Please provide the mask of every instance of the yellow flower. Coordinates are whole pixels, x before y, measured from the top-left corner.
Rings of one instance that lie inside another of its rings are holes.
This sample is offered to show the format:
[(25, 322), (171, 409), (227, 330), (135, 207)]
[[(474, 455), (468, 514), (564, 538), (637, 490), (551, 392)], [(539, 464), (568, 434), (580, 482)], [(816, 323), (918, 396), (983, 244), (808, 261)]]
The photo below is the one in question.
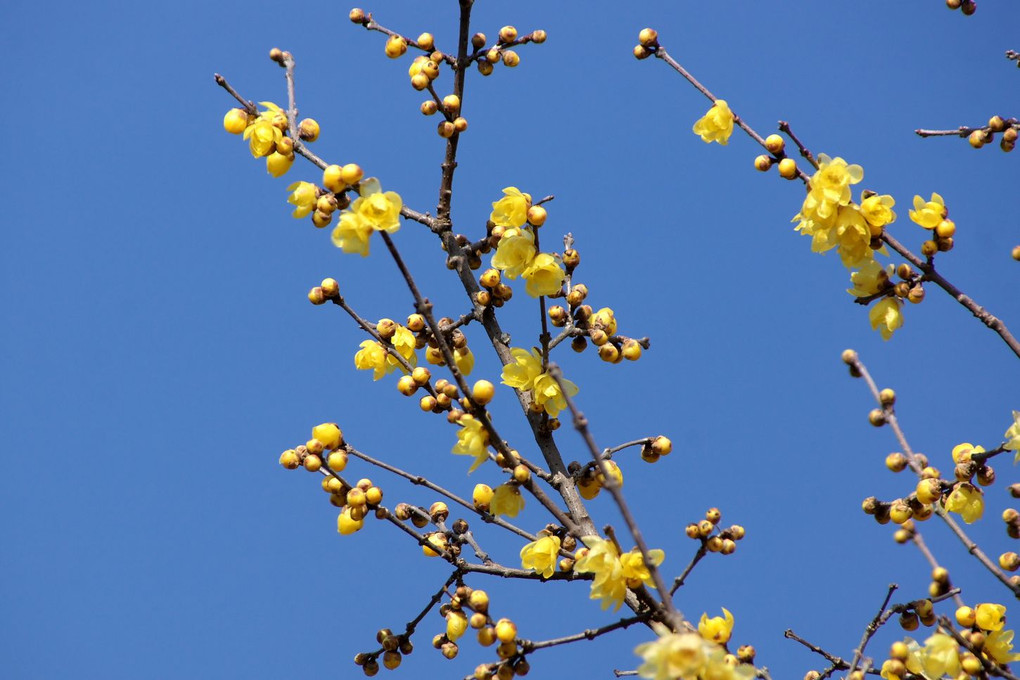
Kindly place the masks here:
[(702, 637), (717, 643), (724, 644), (729, 641), (734, 624), (734, 618), (730, 612), (726, 609), (722, 608), (724, 616), (708, 618), (707, 613), (704, 612), (698, 624), (698, 630)]
[(335, 246), (342, 249), (346, 253), (357, 253), (364, 257), (369, 254), (369, 239), (373, 231), (372, 226), (362, 218), (360, 214), (348, 211), (343, 211), (337, 224), (332, 233), (332, 240)]
[(614, 312), (611, 308), (603, 307), (593, 314), (590, 322), (592, 326), (601, 328), (609, 335), (615, 334), (617, 330), (617, 323), (615, 317)]
[(642, 657), (643, 662), (636, 671), (640, 677), (656, 680), (675, 680), (679, 678), (690, 680), (697, 678), (707, 661), (704, 642), (699, 636), (691, 633), (677, 634), (669, 633), (652, 642), (642, 644), (635, 648), (635, 654)]
[(925, 229), (934, 229), (944, 218), (947, 213), (943, 198), (937, 193), (933, 192), (929, 201), (924, 201), (919, 195), (915, 195), (913, 202), (914, 210), (909, 211), (909, 215), (910, 219)]
[[(643, 584), (652, 585), (650, 573), (639, 551), (635, 549), (621, 556), (613, 542), (594, 536), (585, 536), (583, 541), (587, 547), (578, 552), (574, 568), (576, 573), (591, 573), (595, 575), (590, 595), (591, 599), (599, 599), (603, 610), (612, 605), (617, 611), (624, 600), (628, 587), (635, 588)], [(664, 552), (660, 550), (651, 550), (648, 555), (656, 566), (664, 560)]]
[(1004, 435), (1006, 441), (1003, 445), (1003, 449), (1016, 451), (1014, 460), (1014, 464), (1020, 460), (1020, 411), (1012, 411), (1014, 422), (1007, 430)]
[[(566, 400), (557, 383), (549, 373), (544, 373), (535, 379), (533, 391), (535, 401), (549, 416), (556, 417), (566, 406)], [(567, 395), (572, 397), (578, 393), (578, 387), (570, 381), (562, 379)]]
[(452, 610), (447, 613), (446, 620), (446, 634), (450, 641), (454, 642), (462, 636), (467, 629), (468, 625), (467, 617), (462, 610)]
[(383, 193), (378, 178), (369, 178), (361, 181), (359, 191), (360, 197), (353, 202), (350, 207), (351, 212), (356, 213), (375, 230), (395, 233), (400, 227), (399, 218), (402, 205), (402, 199), (396, 192), (390, 191)]
[(903, 318), (900, 309), (902, 303), (897, 298), (885, 297), (870, 309), (869, 316), (871, 327), (881, 333), (883, 340), (887, 340), (891, 338), (894, 331), (903, 326)]
[(524, 546), (520, 552), (523, 568), (532, 570), (546, 578), (551, 577), (556, 570), (561, 542), (560, 537), (552, 535), (541, 538)]
[(296, 218), (301, 218), (306, 216), (314, 210), (317, 198), (317, 186), (310, 182), (298, 181), (287, 187), (291, 193), (287, 200), (296, 207), (292, 214)]
[(851, 281), (853, 288), (847, 289), (847, 292), (856, 297), (866, 297), (882, 291), (888, 283), (894, 272), (893, 265), (888, 265), (885, 269), (876, 259), (872, 258), (865, 261), (858, 270), (851, 273)]
[(250, 151), (255, 158), (267, 156), (275, 151), (276, 142), (283, 138), (282, 131), (267, 120), (260, 118), (246, 128), (243, 134), (245, 139), (249, 141)]
[[(416, 346), (416, 339), (413, 333), (404, 326), (397, 324), (394, 334), (390, 341), (393, 347), (401, 357), (403, 357), (412, 368), (417, 365), (417, 357), (415, 352)], [(388, 358), (389, 364), (405, 373), (409, 372), (400, 363), (396, 358), (391, 355)]]
[(844, 266), (848, 268), (861, 266), (866, 260), (873, 259), (873, 252), (870, 246), (871, 235), (868, 224), (856, 205), (852, 204), (838, 208), (836, 223), (830, 235), (831, 240), (838, 249), (838, 253)]
[(490, 512), (494, 515), (505, 515), (511, 517), (516, 517), (524, 506), (524, 500), (517, 485), (509, 482), (499, 486), (494, 490), (492, 498), (490, 502)]
[(960, 671), (957, 642), (950, 636), (942, 633), (937, 633), (925, 640), (925, 646), (921, 647), (912, 639), (907, 638), (908, 656), (905, 665), (911, 673), (923, 675), (933, 680), (948, 675), (954, 678)]
[(960, 463), (969, 461), (972, 455), (978, 453), (984, 453), (985, 449), (980, 446), (976, 447), (969, 443), (961, 443), (953, 448), (951, 455), (954, 462), (958, 464)]
[(530, 351), (520, 348), (511, 348), (511, 354), (515, 362), (504, 365), (501, 376), (503, 384), (522, 391), (531, 390), (534, 386), (534, 382), (542, 373), (542, 365), (541, 354), (538, 349), (534, 348)]
[(475, 358), (469, 347), (460, 348), (454, 349), (454, 358), (458, 369), (463, 376), (467, 376), (471, 374), (475, 362)]
[(709, 143), (714, 141), (726, 146), (733, 130), (734, 116), (725, 100), (718, 99), (703, 117), (696, 122), (692, 128), (694, 133), (700, 136), (704, 142)]
[(354, 520), (350, 514), (350, 506), (345, 506), (343, 510), (338, 516), (338, 532), (342, 535), (349, 535), (361, 529), (364, 523), (364, 519)]
[(986, 654), (991, 656), (994, 660), (1000, 664), (1006, 664), (1020, 659), (1020, 654), (1012, 653), (1014, 633), (1012, 630), (1002, 630), (987, 632), (983, 649)]
[(526, 291), (529, 296), (536, 297), (555, 294), (561, 290), (563, 281), (566, 275), (558, 256), (547, 253), (538, 253), (522, 273), (526, 281)]
[[(850, 205), (851, 185), (861, 182), (864, 173), (859, 165), (849, 165), (840, 157), (833, 159), (824, 154), (818, 154), (819, 167), (810, 180), (808, 193), (799, 212), (792, 220), (799, 223), (795, 229), (804, 235), (812, 236), (812, 251), (823, 252), (840, 245), (842, 257), (845, 250), (857, 255), (851, 259), (860, 261), (860, 249), (854, 247), (860, 236), (846, 231), (852, 225), (855, 232), (859, 224), (857, 218), (850, 213), (843, 215), (843, 229), (837, 232), (840, 209)], [(865, 233), (870, 234), (865, 219), (861, 217)]]
[(875, 227), (882, 227), (895, 221), (897, 215), (890, 209), (896, 204), (891, 195), (872, 195), (862, 201), (860, 209), (863, 216), (869, 224)]
[(536, 251), (533, 232), (529, 229), (510, 228), (506, 230), (501, 237), (491, 261), (493, 267), (503, 272), (509, 279), (514, 279), (521, 275), (535, 257)]
[(981, 603), (975, 608), (976, 618), (976, 624), (981, 630), (993, 632), (999, 631), (1004, 628), (1006, 607), (1002, 605), (994, 603)]
[(274, 177), (279, 177), (285, 174), (293, 164), (295, 156), (292, 152), (290, 155), (284, 155), (278, 152), (274, 151), (266, 157), (267, 172)]
[[(621, 574), (628, 588), (636, 588), (643, 584), (648, 587), (655, 587), (648, 567), (645, 563), (639, 550), (635, 548), (620, 556)], [(665, 555), (661, 549), (652, 549), (647, 553), (653, 565), (657, 566), (663, 562)]]
[(982, 492), (970, 483), (958, 482), (945, 501), (945, 507), (948, 511), (960, 514), (966, 524), (970, 524), (982, 517), (984, 506)]
[(355, 365), (358, 370), (368, 370), (370, 369), (374, 371), (373, 380), (378, 380), (392, 371), (394, 367), (388, 360), (388, 354), (386, 349), (379, 342), (372, 340), (365, 340), (360, 345), (361, 349), (355, 354)]
[(846, 205), (850, 202), (851, 196), (850, 186), (859, 183), (863, 178), (863, 169), (858, 164), (850, 165), (841, 157), (831, 158), (824, 153), (817, 156), (819, 168), (812, 177), (810, 183), (810, 191), (818, 195), (821, 200), (831, 204)]
[(526, 221), (527, 212), (531, 204), (531, 195), (520, 191), (515, 187), (508, 187), (503, 189), (504, 197), (498, 201), (493, 203), (490, 218), (494, 225), (505, 227), (521, 227)]
[(488, 459), (488, 453), (489, 435), (481, 422), (469, 414), (465, 414), (457, 421), (461, 428), (457, 434), (458, 440), (456, 444), (452, 449), (452, 453), (459, 455), (468, 455), (476, 457), (469, 470), (470, 473)]

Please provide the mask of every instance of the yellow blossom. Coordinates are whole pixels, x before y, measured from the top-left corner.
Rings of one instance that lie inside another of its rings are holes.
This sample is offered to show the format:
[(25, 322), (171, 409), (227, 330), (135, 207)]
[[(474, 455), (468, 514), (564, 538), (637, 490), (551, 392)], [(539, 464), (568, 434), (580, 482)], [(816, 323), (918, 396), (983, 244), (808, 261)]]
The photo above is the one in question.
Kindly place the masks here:
[(533, 232), (529, 229), (510, 228), (506, 230), (501, 237), (491, 261), (492, 266), (501, 271), (510, 279), (514, 279), (521, 275), (534, 259), (536, 252)]
[(293, 164), (295, 157), (293, 153), (289, 155), (285, 155), (275, 151), (266, 156), (267, 172), (274, 177), (279, 177), (285, 174)]
[[(591, 573), (595, 575), (590, 595), (591, 599), (601, 599), (601, 608), (606, 609), (612, 605), (617, 611), (624, 600), (628, 587), (635, 588), (641, 585), (652, 585), (650, 572), (639, 551), (635, 549), (621, 556), (613, 542), (594, 536), (583, 537), (586, 548), (578, 552), (574, 568), (576, 573)], [(660, 550), (650, 550), (649, 555), (654, 565), (661, 564), (664, 559), (664, 552)]]
[(934, 229), (944, 218), (946, 211), (944, 201), (941, 195), (933, 192), (929, 201), (924, 201), (919, 195), (915, 195), (913, 202), (914, 210), (909, 211), (909, 215), (910, 219), (925, 229)]
[(317, 198), (317, 191), (316, 186), (312, 183), (303, 181), (299, 181), (288, 186), (288, 189), (291, 193), (287, 200), (296, 207), (292, 214), (296, 218), (301, 218), (306, 216), (314, 210)]
[(986, 655), (991, 656), (994, 660), (1000, 664), (1006, 664), (1020, 659), (1020, 654), (1016, 653), (1012, 653), (1014, 633), (1012, 630), (1001, 630), (997, 631), (987, 632), (983, 649)]
[(699, 135), (704, 142), (709, 143), (714, 141), (726, 146), (733, 130), (734, 122), (734, 116), (725, 100), (717, 99), (705, 115), (695, 123), (692, 129), (695, 134)]
[[(655, 588), (649, 568), (645, 563), (639, 550), (635, 548), (629, 552), (620, 555), (621, 574), (628, 588), (636, 588), (643, 584), (648, 587)], [(653, 549), (648, 551), (648, 555), (652, 562), (652, 565), (657, 566), (663, 562), (665, 555), (661, 549)]]
[(249, 141), (250, 151), (255, 158), (267, 156), (275, 150), (276, 144), (283, 136), (282, 131), (267, 120), (260, 118), (246, 128), (243, 134), (245, 139)]
[(726, 609), (722, 608), (724, 616), (708, 618), (707, 613), (703, 613), (698, 624), (698, 630), (702, 637), (708, 640), (719, 643), (724, 644), (729, 641), (734, 624), (734, 618), (730, 612)]
[(469, 470), (470, 473), (488, 459), (488, 453), (489, 435), (480, 421), (469, 414), (465, 414), (457, 421), (461, 428), (457, 434), (458, 440), (456, 444), (452, 449), (452, 453), (459, 455), (467, 455), (476, 457)]
[(867, 222), (874, 227), (882, 227), (895, 221), (897, 215), (890, 209), (896, 204), (891, 195), (873, 195), (862, 200), (860, 208), (861, 213)]
[(517, 485), (508, 483), (499, 486), (494, 490), (492, 498), (489, 505), (490, 512), (494, 515), (505, 515), (511, 517), (516, 517), (524, 506), (524, 500)]
[(901, 312), (901, 301), (891, 297), (886, 297), (873, 306), (869, 313), (871, 327), (881, 333), (883, 340), (890, 340), (895, 330), (903, 326), (903, 318)]
[[(544, 373), (535, 379), (533, 391), (535, 401), (549, 416), (556, 417), (566, 406), (566, 400), (556, 380), (548, 373)], [(577, 386), (569, 380), (561, 379), (566, 389), (566, 395), (572, 397), (578, 393)]]
[(534, 382), (542, 373), (542, 365), (541, 354), (538, 349), (534, 348), (530, 351), (520, 348), (511, 348), (511, 354), (515, 362), (504, 365), (501, 376), (503, 384), (524, 391), (531, 390), (534, 386)]
[(475, 362), (475, 358), (469, 347), (459, 348), (454, 350), (454, 358), (458, 369), (463, 376), (467, 376), (471, 374)]
[[(812, 236), (812, 251), (823, 252), (841, 245), (841, 256), (846, 264), (848, 258), (844, 255), (844, 251), (853, 256), (848, 259), (859, 262), (864, 255), (857, 244), (860, 238), (858, 227), (863, 225), (865, 234), (870, 234), (865, 218), (855, 214), (857, 207), (849, 208), (851, 199), (851, 186), (862, 181), (863, 171), (859, 165), (848, 165), (845, 160), (839, 157), (833, 159), (824, 154), (818, 154), (819, 167), (810, 180), (808, 193), (799, 212), (792, 221), (799, 222), (796, 230), (804, 235)], [(854, 212), (842, 212), (842, 230), (839, 223), (841, 208), (848, 208)]]
[(523, 193), (513, 186), (503, 189), (504, 197), (498, 201), (493, 203), (490, 218), (494, 225), (505, 227), (521, 227), (526, 221), (527, 212), (531, 204), (531, 194)]
[(941, 633), (937, 633), (927, 639), (923, 648), (914, 640), (907, 638), (908, 656), (905, 665), (911, 673), (922, 675), (932, 680), (941, 678), (945, 675), (955, 677), (960, 671), (957, 643), (951, 636)]
[(523, 568), (532, 570), (546, 578), (551, 577), (556, 570), (561, 544), (561, 540), (557, 535), (543, 537), (524, 546), (520, 552)]
[(644, 661), (637, 670), (639, 676), (656, 680), (750, 680), (756, 676), (753, 664), (734, 664), (724, 648), (693, 633), (677, 633), (663, 632), (657, 641), (641, 644), (634, 650)]
[(535, 297), (551, 295), (561, 290), (563, 281), (566, 275), (561, 263), (559, 256), (547, 253), (538, 253), (522, 273), (526, 281), (526, 291), (528, 295)]
[(355, 365), (358, 370), (368, 370), (370, 369), (374, 371), (373, 380), (378, 380), (392, 371), (394, 367), (388, 360), (388, 354), (386, 349), (378, 342), (374, 340), (365, 340), (360, 345), (361, 349), (355, 354)]
[(1007, 450), (1012, 450), (1016, 452), (1014, 460), (1014, 464), (1020, 460), (1020, 411), (1012, 411), (1014, 422), (1007, 430), (1004, 435), (1005, 442), (1002, 447)]
[[(401, 357), (403, 357), (412, 368), (417, 365), (417, 357), (415, 352), (416, 346), (416, 339), (413, 333), (408, 329), (400, 324), (396, 324), (396, 329), (390, 341), (393, 347)], [(400, 369), (404, 374), (409, 372), (396, 358), (391, 355), (388, 360), (394, 367)]]
[(362, 218), (360, 214), (348, 211), (343, 211), (337, 224), (332, 233), (332, 240), (335, 246), (342, 249), (346, 253), (357, 253), (364, 257), (369, 254), (369, 239), (373, 231), (372, 226)]
[(958, 482), (945, 501), (945, 507), (948, 511), (960, 514), (966, 524), (970, 524), (982, 517), (984, 506), (982, 492), (972, 484), (965, 482)]
[(446, 620), (446, 634), (450, 641), (454, 642), (462, 636), (466, 632), (468, 625), (467, 617), (462, 610), (452, 610), (447, 613)]
[(888, 265), (885, 269), (876, 259), (872, 258), (865, 261), (858, 270), (851, 273), (851, 282), (853, 287), (846, 291), (856, 297), (866, 297), (878, 293), (884, 289), (894, 273), (893, 265)]
[(615, 334), (617, 330), (617, 323), (615, 317), (614, 312), (611, 308), (605, 307), (600, 309), (592, 315), (590, 322), (592, 326), (600, 327), (609, 335)]
[(342, 535), (349, 535), (361, 529), (364, 523), (364, 519), (354, 520), (350, 513), (350, 506), (345, 506), (342, 511), (338, 516), (337, 525), (338, 523), (338, 532)]
[(856, 205), (851, 204), (839, 208), (835, 227), (831, 233), (830, 239), (835, 246), (843, 264), (846, 268), (858, 267), (868, 260), (873, 258), (873, 252), (870, 247), (871, 235), (866, 220)]
[(831, 158), (823, 153), (818, 155), (817, 159), (819, 167), (810, 180), (810, 192), (818, 194), (824, 202), (840, 205), (846, 205), (850, 202), (851, 196), (850, 186), (859, 183), (863, 178), (863, 169), (857, 164), (849, 165), (842, 157)]
[(361, 181), (359, 188), (359, 198), (354, 201), (350, 207), (351, 212), (356, 213), (375, 230), (393, 233), (399, 229), (400, 224), (399, 219), (401, 210), (403, 206), (401, 197), (397, 193), (392, 191), (382, 192), (379, 180), (375, 178), (369, 178)]
[(976, 618), (976, 624), (981, 630), (993, 632), (1002, 630), (1004, 628), (1006, 607), (1000, 604), (992, 603), (981, 603), (975, 608)]

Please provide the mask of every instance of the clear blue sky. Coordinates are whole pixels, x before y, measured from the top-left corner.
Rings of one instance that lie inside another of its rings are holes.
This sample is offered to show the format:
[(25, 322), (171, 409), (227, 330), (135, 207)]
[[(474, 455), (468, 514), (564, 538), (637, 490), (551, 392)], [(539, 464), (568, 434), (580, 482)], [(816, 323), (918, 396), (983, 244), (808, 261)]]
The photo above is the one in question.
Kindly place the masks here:
[[(277, 466), (279, 451), (305, 440), (316, 422), (338, 421), (354, 446), (463, 491), (497, 477), (449, 455), (455, 431), (352, 365), (361, 336), (338, 308), (313, 308), (306, 289), (331, 274), (365, 318), (401, 318), (413, 310), (389, 260), (342, 255), (323, 232), (288, 215), (286, 184), (320, 175), (300, 161), (284, 179), (274, 179), (220, 123), (231, 101), (212, 79), (219, 71), (249, 99), (284, 102), (284, 73), (265, 56), (274, 45), (296, 54), (301, 112), (323, 123), (316, 152), (334, 162), (357, 162), (416, 210), (434, 210), (443, 145), (407, 80), (408, 60), (386, 60), (382, 37), (349, 24), (346, 5), (310, 2), (5, 3), (5, 161), (2, 168), (3, 296), (0, 505), (0, 674), (9, 678), (348, 677), (354, 652), (373, 647), (375, 629), (409, 621), (449, 572), (387, 526), (372, 524), (356, 536), (340, 538), (316, 477)], [(573, 232), (593, 304), (615, 307), (622, 333), (651, 336), (652, 348), (638, 364), (607, 366), (591, 355), (560, 357), (601, 446), (660, 432), (672, 437), (677, 452), (655, 466), (625, 462), (626, 487), (651, 544), (667, 550), (666, 577), (679, 573), (695, 550), (682, 528), (713, 505), (749, 533), (733, 556), (706, 560), (679, 595), (678, 606), (692, 617), (726, 606), (738, 619), (733, 642), (754, 644), (775, 678), (798, 677), (820, 661), (781, 636), (788, 627), (848, 657), (891, 581), (902, 584), (896, 602), (922, 597), (928, 570), (919, 554), (859, 512), (861, 498), (903, 496), (913, 485), (884, 471), (883, 458), (896, 448), (891, 433), (867, 425), (870, 396), (839, 362), (840, 350), (855, 346), (882, 385), (897, 388), (901, 419), (914, 446), (946, 470), (950, 448), (961, 440), (995, 446), (1020, 403), (1018, 362), (998, 338), (934, 288), (891, 342), (882, 342), (846, 293), (848, 278), (835, 253), (820, 258), (791, 228), (803, 189), (750, 166), (759, 149), (737, 132), (727, 148), (703, 144), (689, 129), (709, 103), (662, 63), (630, 56), (639, 29), (654, 25), (671, 53), (763, 134), (785, 117), (811, 148), (864, 166), (864, 186), (897, 198), (896, 237), (917, 249), (924, 235), (905, 215), (914, 194), (942, 193), (958, 226), (957, 248), (939, 260), (947, 277), (1020, 331), (1017, 270), (1008, 252), (1020, 239), (1015, 203), (1018, 156), (952, 139), (920, 140), (912, 129), (981, 123), (994, 113), (1017, 115), (1019, 73), (1001, 55), (1020, 46), (1013, 3), (988, 1), (969, 19), (933, 0), (867, 8), (856, 2), (611, 3), (477, 2), (474, 26), (492, 37), (504, 23), (549, 32), (547, 44), (522, 48), (519, 68), (469, 78), (453, 213), (459, 230), (477, 238), (504, 185), (554, 196), (544, 237)], [(495, 607), (535, 640), (615, 620), (588, 600), (585, 584), (485, 584)], [(594, 678), (637, 665), (631, 649), (651, 634), (633, 629), (603, 640), (534, 655), (534, 677), (574, 672)], [(433, 237), (408, 222), (395, 237), (427, 295), (451, 317), (467, 309)], [(400, 0), (366, 6), (385, 25), (412, 35), (430, 29), (444, 50), (455, 44), (456, 2), (419, 3)], [(392, 677), (461, 677), (492, 656), (469, 641), (450, 663), (428, 645), (444, 624), (435, 614), (421, 624), (416, 651)], [(1005, 597), (932, 522), (924, 534), (972, 603)], [(988, 491), (988, 520), (974, 529), (994, 556), (1008, 548), (998, 515), (1010, 500), (1000, 483)], [(515, 346), (534, 343), (536, 314), (523, 293), (504, 309)], [(430, 503), (435, 497), (365, 469), (393, 502)], [(508, 393), (499, 394), (498, 423), (524, 452), (529, 449)], [(480, 357), (474, 378), (499, 375), (479, 336), (468, 336)], [(485, 546), (509, 564), (520, 547), (491, 536)], [(579, 440), (565, 427), (560, 444), (570, 459), (586, 460)], [(619, 522), (613, 506), (600, 499), (597, 522)], [(537, 531), (546, 518), (529, 510), (520, 524)], [(895, 633), (880, 639), (871, 651), (880, 656)], [(1013, 481), (1013, 469), (1000, 463), (1000, 480)]]

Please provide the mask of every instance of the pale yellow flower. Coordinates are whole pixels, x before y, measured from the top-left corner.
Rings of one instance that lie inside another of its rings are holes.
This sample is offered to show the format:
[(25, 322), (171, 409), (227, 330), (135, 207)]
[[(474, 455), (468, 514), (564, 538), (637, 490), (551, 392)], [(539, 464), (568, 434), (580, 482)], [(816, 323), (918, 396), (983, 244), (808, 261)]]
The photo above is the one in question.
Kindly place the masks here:
[(365, 221), (359, 214), (344, 210), (341, 214), (337, 224), (332, 233), (332, 240), (335, 246), (342, 249), (346, 253), (357, 253), (364, 257), (369, 254), (369, 239), (373, 231), (372, 225)]
[(729, 641), (734, 624), (734, 616), (726, 609), (722, 607), (723, 617), (716, 617), (708, 618), (707, 613), (703, 613), (698, 624), (698, 630), (701, 636), (706, 639), (718, 643), (724, 644)]
[(490, 218), (494, 225), (506, 227), (521, 227), (527, 221), (527, 212), (531, 204), (531, 194), (523, 193), (513, 186), (503, 189), (504, 197), (498, 201), (493, 203)]
[(374, 370), (373, 380), (378, 380), (393, 370), (393, 365), (389, 363), (387, 350), (378, 342), (374, 340), (365, 340), (360, 345), (361, 349), (356, 354), (354, 359), (356, 368), (360, 370)]
[(725, 100), (717, 99), (705, 115), (695, 123), (692, 129), (695, 134), (699, 135), (704, 142), (709, 143), (714, 141), (726, 146), (733, 130), (734, 122), (734, 116)]
[(524, 546), (520, 552), (523, 568), (532, 570), (546, 578), (551, 577), (556, 569), (562, 540), (557, 536), (553, 535), (543, 537)]
[(506, 230), (501, 237), (491, 261), (492, 266), (501, 271), (510, 279), (514, 279), (521, 275), (534, 259), (536, 252), (533, 232), (529, 229), (510, 228)]
[(923, 675), (931, 680), (935, 680), (947, 675), (954, 677), (959, 673), (960, 669), (957, 643), (951, 636), (941, 633), (937, 633), (926, 639), (924, 648), (912, 639), (907, 638), (908, 656), (905, 665), (911, 673)]
[[(566, 400), (556, 380), (548, 373), (544, 373), (535, 379), (533, 391), (535, 401), (549, 416), (556, 417), (566, 406)], [(579, 390), (575, 384), (568, 380), (561, 379), (566, 389), (566, 395), (571, 397), (577, 394)]]
[(890, 339), (895, 331), (903, 325), (903, 318), (901, 312), (901, 301), (892, 297), (885, 297), (873, 306), (868, 314), (872, 328), (879, 331), (884, 341)]
[(369, 178), (361, 181), (359, 187), (359, 198), (354, 201), (350, 207), (351, 212), (356, 213), (375, 230), (393, 233), (399, 229), (400, 223), (399, 219), (402, 206), (402, 200), (398, 193), (392, 191), (382, 192), (379, 180), (375, 178)]
[(291, 193), (287, 200), (296, 207), (291, 215), (296, 218), (301, 218), (306, 216), (314, 210), (317, 198), (317, 189), (315, 184), (303, 181), (299, 181), (292, 184), (287, 188)]
[(523, 391), (532, 390), (535, 381), (542, 373), (542, 365), (541, 354), (538, 349), (534, 348), (530, 351), (520, 348), (511, 348), (511, 354), (515, 362), (504, 365), (501, 376), (503, 384)]
[(919, 195), (915, 195), (913, 202), (914, 210), (909, 210), (909, 215), (910, 219), (925, 229), (934, 229), (944, 218), (947, 213), (942, 195), (933, 192), (929, 201), (924, 201)]
[(966, 524), (970, 524), (982, 517), (984, 505), (982, 492), (972, 484), (965, 482), (958, 482), (946, 499), (945, 504), (946, 510), (960, 514)]
[(457, 434), (458, 440), (452, 449), (452, 453), (459, 455), (465, 455), (474, 456), (475, 460), (469, 469), (469, 473), (473, 471), (488, 459), (488, 453), (489, 435), (481, 422), (469, 414), (465, 414), (457, 421), (461, 428)]
[(981, 630), (993, 632), (1003, 630), (1005, 623), (1005, 619), (1006, 607), (1000, 604), (994, 603), (981, 603), (975, 608), (976, 620), (976, 624)]
[(509, 482), (499, 486), (494, 490), (492, 498), (490, 502), (490, 512), (494, 515), (503, 515), (515, 518), (524, 507), (524, 500), (517, 485)]
[(884, 290), (894, 273), (893, 265), (888, 265), (885, 269), (876, 259), (872, 258), (863, 262), (858, 270), (851, 273), (852, 288), (847, 289), (847, 292), (856, 297), (865, 297), (875, 294)]

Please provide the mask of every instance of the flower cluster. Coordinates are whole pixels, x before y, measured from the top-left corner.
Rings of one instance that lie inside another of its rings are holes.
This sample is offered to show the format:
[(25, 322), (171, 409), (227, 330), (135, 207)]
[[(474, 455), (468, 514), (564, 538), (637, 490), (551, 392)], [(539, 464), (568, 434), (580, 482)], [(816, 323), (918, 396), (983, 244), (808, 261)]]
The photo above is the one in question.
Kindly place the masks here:
[[(654, 587), (649, 569), (637, 548), (621, 555), (613, 542), (593, 535), (582, 538), (587, 547), (578, 550), (574, 570), (578, 573), (591, 573), (595, 575), (590, 594), (591, 599), (601, 599), (601, 608), (606, 609), (611, 606), (617, 611), (623, 603), (628, 588), (636, 588), (642, 585)], [(649, 550), (649, 556), (653, 565), (657, 566), (663, 562), (665, 556), (663, 550)]]
[[(226, 131), (235, 134), (240, 134), (248, 141), (250, 151), (255, 158), (266, 157), (267, 171), (275, 177), (281, 176), (289, 170), (294, 161), (294, 141), (288, 134), (289, 123), (286, 112), (273, 102), (261, 102), (262, 112), (255, 114), (240, 108), (230, 109), (224, 117), (223, 124)], [(299, 136), (306, 141), (315, 141), (320, 133), (318, 123), (312, 119), (303, 119), (299, 125)]]
[(540, 206), (532, 206), (531, 195), (521, 192), (515, 187), (508, 187), (503, 190), (504, 198), (492, 204), (493, 208), (490, 216), (494, 235), (498, 233), (499, 240), (491, 262), (493, 267), (512, 279), (523, 277), (526, 282), (526, 292), (533, 297), (552, 295), (560, 292), (566, 275), (561, 258), (556, 254), (538, 252), (535, 243), (535, 233), (533, 229), (544, 223), (547, 212)]
[[(531, 392), (535, 404), (552, 417), (556, 417), (567, 405), (564, 394), (556, 380), (549, 372), (543, 370), (541, 353), (536, 347), (530, 351), (519, 348), (512, 348), (511, 353), (515, 362), (504, 365), (502, 373), (502, 383), (521, 391)], [(578, 388), (573, 382), (561, 378), (567, 396), (575, 396), (578, 392)]]
[(701, 137), (705, 143), (717, 142), (722, 145), (727, 145), (733, 130), (735, 117), (725, 100), (718, 99), (704, 116), (693, 125), (693, 132)]
[(374, 231), (396, 232), (400, 227), (399, 218), (403, 204), (400, 195), (392, 191), (383, 192), (379, 181), (375, 178), (369, 178), (360, 182), (358, 190), (359, 198), (355, 199), (348, 210), (343, 211), (337, 224), (332, 233), (333, 244), (347, 253), (358, 253), (363, 257), (369, 254), (369, 238)]
[(678, 633), (664, 632), (657, 640), (639, 645), (634, 652), (644, 660), (637, 670), (640, 677), (656, 680), (748, 680), (756, 676), (753, 664), (741, 664), (735, 656), (727, 654), (723, 647), (695, 633)]
[(488, 459), (489, 434), (485, 429), (482, 422), (470, 414), (464, 414), (456, 421), (461, 427), (457, 435), (458, 439), (451, 452), (458, 455), (466, 455), (473, 456), (475, 460), (469, 469), (471, 473)]
[(373, 370), (373, 380), (378, 380), (398, 368), (404, 373), (409, 372), (395, 355), (394, 352), (401, 357), (413, 368), (417, 364), (416, 339), (413, 333), (407, 328), (388, 319), (383, 319), (376, 325), (384, 341), (366, 340), (360, 344), (361, 349), (354, 356), (355, 367), (360, 370)]

